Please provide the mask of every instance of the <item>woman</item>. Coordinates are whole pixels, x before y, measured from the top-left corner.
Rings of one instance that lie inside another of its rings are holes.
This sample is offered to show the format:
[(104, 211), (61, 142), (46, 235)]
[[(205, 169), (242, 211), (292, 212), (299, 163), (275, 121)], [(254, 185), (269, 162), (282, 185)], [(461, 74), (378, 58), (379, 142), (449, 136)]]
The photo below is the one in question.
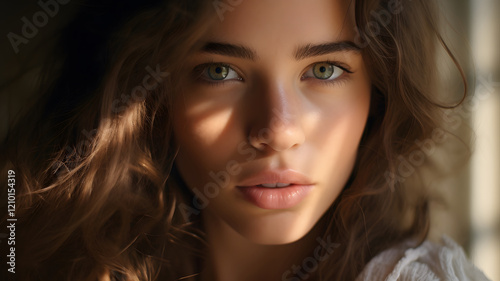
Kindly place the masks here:
[(422, 185), (411, 185), (412, 177), (402, 177), (398, 170), (398, 157), (409, 155), (416, 147), (416, 141), (444, 137), (444, 131), (439, 129), (438, 107), (432, 92), (435, 81), (434, 43), (441, 40), (436, 30), (435, 8), (427, 1), (327, 1), (151, 1), (140, 3), (87, 4), (63, 33), (57, 61), (46, 71), (44, 107), (19, 122), (4, 146), (9, 153), (5, 166), (17, 174), (17, 280), (448, 280), (488, 280), (471, 265), (453, 240), (441, 246), (426, 241), (429, 225), (429, 194)]

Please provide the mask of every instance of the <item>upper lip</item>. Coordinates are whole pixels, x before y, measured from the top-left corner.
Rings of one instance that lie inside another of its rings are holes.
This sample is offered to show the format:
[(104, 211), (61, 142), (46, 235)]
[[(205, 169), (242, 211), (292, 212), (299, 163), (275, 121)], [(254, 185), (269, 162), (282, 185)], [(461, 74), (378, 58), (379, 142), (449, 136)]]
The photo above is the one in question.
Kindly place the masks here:
[(305, 175), (301, 173), (291, 169), (286, 169), (284, 170), (266, 170), (252, 175), (242, 180), (238, 186), (254, 186), (262, 184), (273, 183), (286, 183), (300, 185), (313, 185), (314, 183)]

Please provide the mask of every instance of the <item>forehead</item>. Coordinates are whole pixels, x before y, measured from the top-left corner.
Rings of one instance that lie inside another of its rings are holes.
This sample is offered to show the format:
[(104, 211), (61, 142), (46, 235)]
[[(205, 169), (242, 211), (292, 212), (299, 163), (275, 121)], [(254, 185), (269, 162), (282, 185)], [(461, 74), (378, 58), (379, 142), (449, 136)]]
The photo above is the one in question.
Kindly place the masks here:
[(352, 41), (354, 36), (354, 0), (348, 0), (243, 0), (238, 2), (236, 6), (225, 6), (229, 9), (219, 9), (219, 15), (222, 15), (207, 32), (205, 40), (213, 41), (224, 41), (251, 46), (257, 50), (271, 47), (281, 52), (285, 48), (292, 48), (296, 46), (311, 43), (320, 43), (347, 40)]

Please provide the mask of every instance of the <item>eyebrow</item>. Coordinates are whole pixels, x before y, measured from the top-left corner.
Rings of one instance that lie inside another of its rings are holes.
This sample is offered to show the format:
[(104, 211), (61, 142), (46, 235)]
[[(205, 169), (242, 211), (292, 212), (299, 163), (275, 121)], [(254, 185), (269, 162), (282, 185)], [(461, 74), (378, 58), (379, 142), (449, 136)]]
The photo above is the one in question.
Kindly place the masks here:
[(218, 42), (207, 42), (202, 48), (202, 52), (222, 55), (240, 58), (252, 60), (256, 60), (257, 58), (256, 52), (252, 49), (244, 46), (226, 43)]
[(361, 49), (354, 43), (350, 41), (341, 41), (339, 42), (332, 42), (320, 44), (316, 45), (308, 44), (304, 46), (300, 46), (295, 50), (294, 56), (296, 60), (301, 60), (306, 58), (318, 56), (338, 52), (353, 52), (360, 53)]
[[(294, 53), (294, 57), (296, 60), (300, 60), (308, 58), (337, 52), (344, 52), (349, 51), (358, 53), (362, 50), (356, 44), (350, 41), (341, 41), (339, 42), (331, 42), (313, 45), (314, 44), (306, 44), (306, 45), (297, 47)], [(240, 58), (247, 59), (254, 61), (258, 58), (256, 51), (251, 48), (240, 45), (220, 42), (208, 42), (202, 47), (201, 52), (216, 54)]]

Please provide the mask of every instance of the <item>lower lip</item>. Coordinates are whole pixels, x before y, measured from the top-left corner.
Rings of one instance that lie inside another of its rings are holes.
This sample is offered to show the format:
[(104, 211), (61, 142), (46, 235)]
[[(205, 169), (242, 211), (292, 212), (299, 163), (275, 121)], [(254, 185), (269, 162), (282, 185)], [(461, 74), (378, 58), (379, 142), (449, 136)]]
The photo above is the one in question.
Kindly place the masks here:
[(314, 185), (291, 185), (286, 187), (268, 188), (260, 186), (238, 186), (238, 188), (243, 194), (248, 201), (261, 208), (266, 209), (284, 209), (291, 208), (300, 203), (309, 193), (312, 189)]

